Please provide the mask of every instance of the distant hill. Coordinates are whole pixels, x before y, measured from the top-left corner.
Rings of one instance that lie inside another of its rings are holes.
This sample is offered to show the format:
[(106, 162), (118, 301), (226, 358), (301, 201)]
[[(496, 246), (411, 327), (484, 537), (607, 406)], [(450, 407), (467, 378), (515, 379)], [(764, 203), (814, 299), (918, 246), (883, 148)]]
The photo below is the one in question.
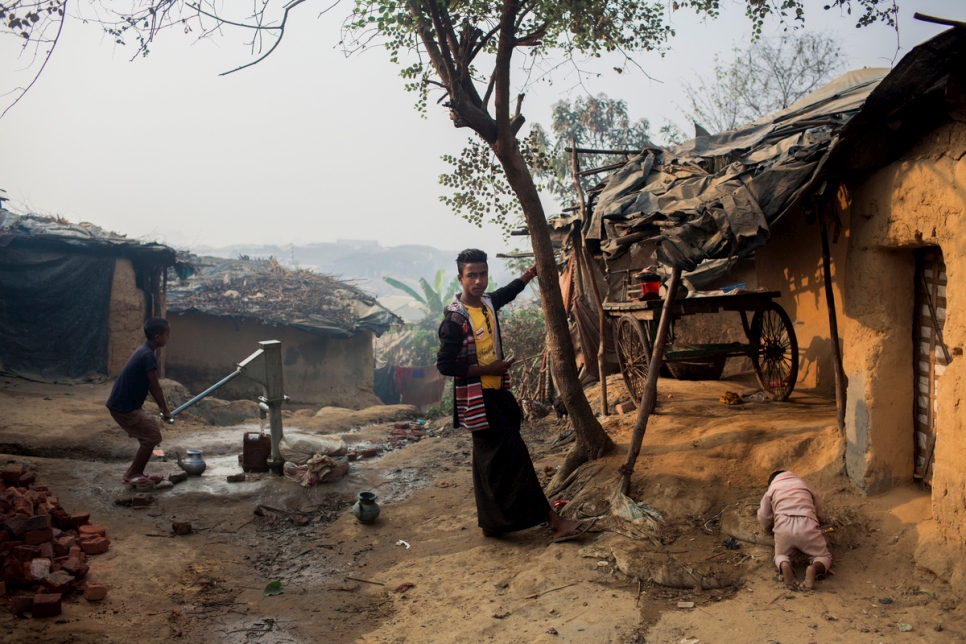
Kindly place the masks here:
[[(350, 281), (363, 290), (379, 297), (403, 294), (382, 280), (386, 276), (400, 280), (421, 293), (418, 281), (422, 276), (432, 284), (437, 270), (444, 268), (446, 284), (456, 276), (455, 259), (459, 250), (444, 250), (422, 245), (407, 245), (384, 247), (374, 240), (338, 240), (334, 243), (315, 243), (303, 245), (237, 245), (222, 247), (199, 246), (192, 249), (195, 254), (231, 258), (243, 257), (265, 259), (271, 256), (288, 268), (302, 267)], [(490, 258), (491, 279), (500, 286), (515, 277), (505, 270), (502, 260)]]

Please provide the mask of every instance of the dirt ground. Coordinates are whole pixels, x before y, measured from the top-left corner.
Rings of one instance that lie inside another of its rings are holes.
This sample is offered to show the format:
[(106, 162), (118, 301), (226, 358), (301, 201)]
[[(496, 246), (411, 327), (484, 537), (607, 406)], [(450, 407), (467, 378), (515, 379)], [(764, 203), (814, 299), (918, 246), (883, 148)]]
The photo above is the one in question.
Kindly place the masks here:
[[(630, 496), (660, 517), (633, 539), (609, 518), (600, 519), (598, 531), (581, 541), (550, 545), (548, 529), (540, 527), (500, 539), (484, 539), (476, 525), (470, 468), (470, 438), (441, 421), (427, 438), (374, 459), (353, 462), (346, 479), (308, 489), (269, 474), (251, 475), (245, 483), (227, 484), (225, 475), (237, 472), (243, 433), (259, 426), (212, 427), (191, 416), (165, 431), (164, 451), (203, 448), (209, 467), (204, 475), (155, 494), (155, 503), (144, 509), (117, 506), (113, 500), (130, 493), (119, 482), (136, 445), (113, 424), (103, 405), (111, 383), (57, 386), (0, 378), (0, 462), (26, 461), (69, 511), (88, 511), (114, 541), (108, 553), (91, 559), (90, 580), (110, 587), (107, 599), (96, 604), (69, 597), (60, 620), (18, 618), (0, 609), (0, 640), (15, 642), (155, 642), (177, 640), (215, 642), (641, 642), (687, 644), (702, 642), (946, 642), (966, 639), (966, 607), (953, 589), (912, 563), (918, 536), (932, 520), (928, 491), (909, 485), (872, 498), (855, 494), (842, 474), (843, 442), (836, 429), (834, 403), (797, 392), (788, 403), (752, 403), (728, 408), (717, 401), (722, 392), (753, 393), (754, 380), (741, 374), (719, 382), (660, 381), (659, 413), (651, 419)], [(770, 470), (793, 469), (819, 489), (832, 519), (832, 573), (812, 592), (789, 592), (778, 581), (754, 516)], [(615, 454), (585, 467), (561, 496), (571, 500), (564, 513), (573, 516), (606, 516), (636, 416), (631, 414), (603, 419), (619, 447)], [(392, 418), (326, 411), (320, 418), (304, 410), (286, 417), (286, 431), (339, 433), (351, 447), (385, 443)], [(523, 427), (538, 471), (544, 476), (563, 460), (569, 443), (552, 444), (568, 425), (551, 417)], [(360, 491), (376, 491), (382, 512), (374, 526), (360, 525), (348, 510)], [(196, 530), (188, 536), (170, 537), (171, 521), (190, 521)], [(627, 396), (619, 376), (609, 379), (612, 404)], [(265, 597), (262, 592), (271, 581), (281, 581), (285, 594)], [(175, 463), (157, 461), (150, 471), (177, 472)], [(736, 551), (721, 545), (730, 535), (740, 538)], [(588, 394), (599, 405), (596, 388)]]

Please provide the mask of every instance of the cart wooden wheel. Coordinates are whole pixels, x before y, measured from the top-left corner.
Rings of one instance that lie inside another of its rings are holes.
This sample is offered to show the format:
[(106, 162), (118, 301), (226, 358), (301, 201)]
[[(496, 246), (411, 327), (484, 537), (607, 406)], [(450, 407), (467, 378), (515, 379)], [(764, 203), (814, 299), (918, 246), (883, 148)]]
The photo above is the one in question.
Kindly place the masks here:
[(797, 381), (799, 356), (797, 340), (790, 318), (781, 306), (772, 302), (769, 309), (755, 312), (750, 329), (750, 337), (754, 350), (751, 356), (757, 378), (764, 391), (772, 395), (776, 401), (785, 401), (791, 394)]
[(616, 346), (619, 365), (628, 391), (634, 403), (640, 408), (644, 393), (651, 351), (651, 346), (641, 322), (632, 315), (623, 315), (618, 321), (616, 331)]

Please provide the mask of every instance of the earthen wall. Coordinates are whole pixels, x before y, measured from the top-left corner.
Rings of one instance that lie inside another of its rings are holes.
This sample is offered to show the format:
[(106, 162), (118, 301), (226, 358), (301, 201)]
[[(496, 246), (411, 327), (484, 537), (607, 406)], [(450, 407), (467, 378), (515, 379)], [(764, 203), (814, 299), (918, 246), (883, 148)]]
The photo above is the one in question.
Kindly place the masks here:
[[(755, 252), (758, 287), (783, 293), (777, 301), (785, 310), (793, 322), (799, 348), (799, 373), (796, 388), (831, 397), (835, 396), (834, 365), (824, 284), (820, 228), (817, 222), (809, 223), (801, 210), (795, 209), (782, 217), (772, 228), (770, 242)], [(849, 211), (838, 208), (839, 195), (835, 195), (835, 204), (843, 225), (836, 238), (834, 229), (829, 230), (832, 281), (837, 310), (841, 310), (843, 291), (843, 280), (849, 231)]]
[[(373, 361), (372, 334), (368, 330), (348, 339), (325, 338), (290, 327), (273, 326), (254, 319), (221, 317), (191, 312), (168, 314), (172, 330), (171, 339), (166, 349), (167, 377), (182, 383), (195, 395), (233, 372), (236, 364), (259, 349), (259, 341), (278, 340), (282, 342), (284, 390), (294, 403), (333, 406), (358, 409), (381, 403), (373, 393)], [(261, 386), (241, 376), (226, 385), (215, 395), (225, 399), (254, 399), (262, 394)]]
[(133, 351), (144, 342), (143, 325), (146, 318), (147, 301), (145, 293), (137, 287), (134, 267), (129, 259), (117, 258), (115, 266), (110, 299), (108, 326), (108, 375), (114, 378), (118, 375)]
[(851, 188), (851, 229), (845, 297), (845, 367), (849, 380), (847, 468), (854, 483), (864, 490), (875, 491), (913, 478), (913, 377), (912, 334), (915, 248), (937, 245), (942, 249), (947, 270), (946, 317), (943, 336), (953, 358), (938, 382), (936, 443), (932, 492), (934, 517), (940, 537), (960, 550), (966, 545), (966, 420), (958, 405), (966, 392), (966, 370), (962, 359), (966, 333), (966, 294), (966, 124), (953, 122), (932, 131), (904, 156)]

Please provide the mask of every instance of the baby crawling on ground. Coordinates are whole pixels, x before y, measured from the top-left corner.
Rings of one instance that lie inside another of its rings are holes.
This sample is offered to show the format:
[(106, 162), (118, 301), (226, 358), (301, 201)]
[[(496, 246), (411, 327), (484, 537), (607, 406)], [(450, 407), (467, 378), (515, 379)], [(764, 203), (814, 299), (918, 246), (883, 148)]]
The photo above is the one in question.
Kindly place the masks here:
[(822, 578), (831, 565), (831, 557), (824, 537), (819, 528), (819, 524), (825, 521), (824, 509), (817, 493), (804, 481), (793, 473), (779, 470), (770, 474), (768, 490), (761, 501), (757, 516), (766, 533), (775, 533), (775, 565), (779, 570), (787, 587), (793, 590), (798, 587), (791, 564), (791, 557), (798, 551), (807, 556), (809, 561), (803, 586), (807, 590), (813, 589), (816, 580)]

